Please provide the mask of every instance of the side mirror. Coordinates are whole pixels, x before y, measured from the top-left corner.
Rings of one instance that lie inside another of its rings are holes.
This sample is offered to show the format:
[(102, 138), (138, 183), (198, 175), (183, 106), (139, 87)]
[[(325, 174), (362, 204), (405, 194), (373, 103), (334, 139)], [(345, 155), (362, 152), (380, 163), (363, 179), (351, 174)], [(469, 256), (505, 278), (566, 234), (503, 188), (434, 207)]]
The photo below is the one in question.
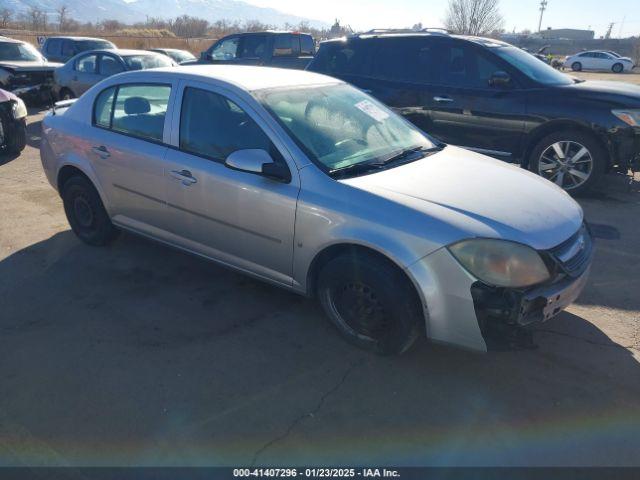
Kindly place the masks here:
[(264, 176), (273, 180), (285, 183), (291, 182), (291, 175), (289, 169), (282, 163), (274, 162), (271, 156), (267, 151), (260, 149), (245, 149), (243, 150), (238, 150), (229, 155), (225, 161), (225, 166), (232, 169), (245, 172)]
[(511, 77), (507, 72), (501, 71), (494, 72), (489, 80), (489, 86), (493, 87), (504, 88), (511, 86)]

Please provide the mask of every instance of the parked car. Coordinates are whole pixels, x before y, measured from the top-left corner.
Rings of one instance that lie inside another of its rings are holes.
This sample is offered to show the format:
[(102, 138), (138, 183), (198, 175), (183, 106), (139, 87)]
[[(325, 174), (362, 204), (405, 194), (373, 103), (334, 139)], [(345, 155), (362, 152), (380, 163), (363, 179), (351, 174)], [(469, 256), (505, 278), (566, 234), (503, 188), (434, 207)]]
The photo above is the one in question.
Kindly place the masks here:
[(81, 95), (92, 86), (110, 76), (126, 71), (174, 66), (177, 64), (165, 55), (142, 50), (129, 50), (120, 49), (116, 50), (97, 50), (84, 52), (74, 57), (63, 66), (54, 71), (54, 92), (57, 98), (64, 100), (75, 98)]
[(524, 326), (553, 317), (578, 296), (586, 281), (592, 258), (592, 242), (579, 205), (560, 188), (524, 170), (464, 149), (439, 143), (360, 90), (332, 78), (308, 72), (243, 66), (193, 66), (122, 74), (101, 82), (69, 107), (45, 118), (40, 153), (47, 178), (61, 195), (69, 222), (77, 237), (91, 245), (106, 245), (124, 228), (212, 260), (304, 295), (316, 295), (336, 328), (352, 343), (385, 354), (405, 351), (425, 328), (430, 339), (478, 350), (531, 345), (530, 333)]
[(65, 63), (74, 56), (85, 51), (104, 49), (118, 49), (112, 42), (100, 38), (84, 37), (58, 36), (46, 38), (42, 46), (41, 50), (44, 56), (50, 61)]
[(26, 125), (27, 109), (23, 101), (13, 93), (0, 89), (0, 153), (16, 154), (22, 151), (26, 145)]
[(150, 51), (163, 54), (169, 57), (178, 64), (183, 64), (188, 62), (197, 63), (197, 57), (190, 52), (186, 50), (175, 49), (167, 48), (153, 48), (147, 50)]
[(224, 37), (216, 42), (207, 50), (201, 53), (201, 62), (219, 64), (254, 65), (299, 69), (304, 69), (315, 53), (315, 45), (312, 35), (294, 32), (267, 32), (258, 32), (235, 34)]
[(621, 57), (610, 52), (600, 51), (586, 51), (567, 57), (564, 64), (565, 68), (570, 68), (574, 71), (590, 70), (603, 71), (611, 71), (615, 73), (630, 72), (635, 66), (633, 60), (627, 57)]
[(333, 76), (352, 83), (395, 109), (422, 129), (445, 143), (461, 146), (520, 165), (552, 181), (573, 194), (582, 193), (594, 187), (606, 171), (614, 169), (625, 172), (637, 161), (640, 150), (640, 87), (624, 83), (606, 83), (578, 80), (557, 71), (520, 49), (496, 40), (428, 32), (419, 33), (354, 35), (346, 39), (323, 42), (308, 69)]
[(51, 94), (51, 86), (53, 82), (53, 71), (62, 64), (48, 62), (30, 43), (0, 36), (0, 88), (11, 92), (31, 102), (45, 102), (50, 100)]

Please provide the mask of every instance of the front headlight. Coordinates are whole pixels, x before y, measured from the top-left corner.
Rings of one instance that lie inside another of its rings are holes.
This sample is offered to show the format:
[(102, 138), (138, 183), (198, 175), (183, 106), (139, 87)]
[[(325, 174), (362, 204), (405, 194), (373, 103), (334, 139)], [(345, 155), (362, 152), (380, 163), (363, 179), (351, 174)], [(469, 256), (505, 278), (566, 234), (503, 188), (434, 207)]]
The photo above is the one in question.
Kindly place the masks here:
[(25, 104), (23, 100), (19, 98), (17, 98), (17, 99), (13, 105), (12, 110), (13, 116), (15, 119), (19, 119), (27, 117), (28, 112)]
[(490, 285), (500, 287), (512, 287), (517, 288), (530, 286), (547, 281), (550, 277), (550, 273), (539, 254), (533, 249), (525, 245), (508, 241), (493, 239), (472, 239), (459, 242), (448, 247), (453, 256), (473, 275), (482, 281)]
[(627, 110), (612, 110), (612, 113), (621, 120), (631, 126), (637, 127), (640, 126), (640, 109), (629, 109)]

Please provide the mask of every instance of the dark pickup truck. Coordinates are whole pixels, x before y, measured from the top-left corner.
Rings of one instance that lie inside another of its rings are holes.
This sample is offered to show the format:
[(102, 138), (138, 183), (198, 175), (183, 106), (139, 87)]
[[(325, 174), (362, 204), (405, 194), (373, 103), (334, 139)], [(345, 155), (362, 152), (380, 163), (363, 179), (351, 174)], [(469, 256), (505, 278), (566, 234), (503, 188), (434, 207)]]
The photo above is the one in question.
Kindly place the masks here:
[(314, 56), (315, 50), (315, 44), (311, 35), (297, 32), (255, 32), (229, 35), (217, 41), (208, 49), (202, 52), (198, 63), (228, 64), (243, 65), (255, 65), (297, 69), (304, 69)]

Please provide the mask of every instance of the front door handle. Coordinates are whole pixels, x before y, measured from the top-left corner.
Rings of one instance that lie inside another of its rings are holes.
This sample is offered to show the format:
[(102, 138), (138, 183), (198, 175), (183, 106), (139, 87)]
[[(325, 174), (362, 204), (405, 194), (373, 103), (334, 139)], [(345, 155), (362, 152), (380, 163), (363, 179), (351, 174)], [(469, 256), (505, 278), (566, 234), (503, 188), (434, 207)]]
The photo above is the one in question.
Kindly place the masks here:
[(92, 147), (93, 152), (99, 156), (103, 159), (109, 158), (111, 155), (107, 148), (105, 146), (101, 145), (100, 146), (96, 146)]
[(189, 186), (195, 183), (197, 183), (197, 179), (193, 177), (190, 171), (185, 169), (181, 170), (174, 170), (169, 173), (174, 178), (181, 181), (182, 185)]
[(433, 100), (438, 103), (450, 103), (454, 101), (452, 98), (448, 97), (435, 96), (434, 98), (433, 96)]

